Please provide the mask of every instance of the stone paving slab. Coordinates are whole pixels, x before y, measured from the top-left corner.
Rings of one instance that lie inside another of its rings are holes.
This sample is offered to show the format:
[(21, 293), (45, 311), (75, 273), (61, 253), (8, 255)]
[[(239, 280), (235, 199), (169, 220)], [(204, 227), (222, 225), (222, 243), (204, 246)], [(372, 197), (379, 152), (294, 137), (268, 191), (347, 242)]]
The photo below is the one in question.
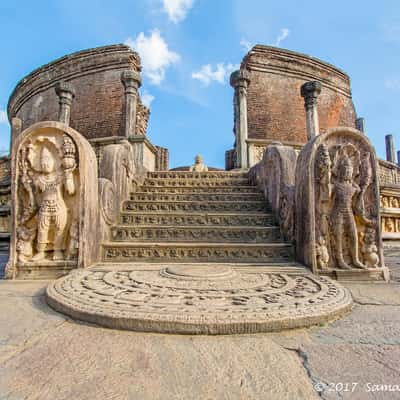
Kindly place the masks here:
[[(153, 334), (111, 330), (78, 323), (50, 310), (43, 301), (45, 282), (0, 282), (0, 400), (38, 399), (42, 400), (145, 399), (291, 399), (301, 400), (318, 399), (400, 399), (400, 391), (389, 391), (390, 387), (371, 385), (400, 385), (400, 307), (398, 303), (398, 283), (394, 280), (389, 284), (347, 284), (355, 299), (356, 304), (351, 313), (331, 324), (307, 329), (299, 329), (270, 334), (223, 336), (190, 336)], [(357, 385), (351, 393), (353, 381)], [(397, 272), (395, 265), (392, 271)]]
[[(211, 399), (314, 399), (318, 398), (297, 355), (284, 349), (265, 336), (222, 336), (218, 337), (145, 334), (105, 329), (69, 321), (48, 309), (41, 294), (32, 298), (22, 293), (19, 286), (13, 296), (2, 296), (2, 311), (17, 308), (17, 312), (9, 312), (3, 317), (7, 323), (0, 323), (0, 336), (3, 344), (11, 343), (13, 350), (3, 354), (0, 376), (0, 399), (14, 400), (31, 399), (49, 400), (138, 399), (148, 400)], [(32, 289), (27, 285), (28, 292)]]

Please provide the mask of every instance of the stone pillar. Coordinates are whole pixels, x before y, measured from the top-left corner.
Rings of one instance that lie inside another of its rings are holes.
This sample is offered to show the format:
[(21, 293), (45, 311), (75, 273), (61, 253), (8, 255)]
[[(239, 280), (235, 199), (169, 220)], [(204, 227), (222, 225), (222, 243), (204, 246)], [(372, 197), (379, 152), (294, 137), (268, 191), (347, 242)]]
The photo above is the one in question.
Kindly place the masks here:
[(247, 113), (247, 88), (250, 82), (248, 71), (242, 69), (232, 73), (230, 79), (230, 83), (234, 90), (234, 128), (236, 141), (237, 163), (237, 167), (244, 169), (249, 168), (248, 157), (248, 149), (247, 140), (248, 136)]
[(393, 139), (393, 135), (390, 134), (385, 136), (386, 150), (386, 157), (387, 161), (394, 163), (395, 163), (395, 152)]
[(310, 81), (303, 84), (300, 91), (305, 103), (306, 119), (307, 138), (310, 140), (319, 134), (319, 122), (317, 104), (317, 99), (321, 91), (321, 84), (317, 81)]
[(400, 168), (400, 150), (398, 150), (397, 153), (397, 163)]
[(75, 92), (71, 84), (67, 82), (61, 81), (55, 85), (55, 91), (59, 99), (59, 115), (58, 117), (59, 121), (69, 126), (70, 120), (70, 110), (73, 98), (75, 97)]
[(22, 121), (20, 118), (14, 117), (11, 120), (11, 136), (10, 151), (11, 151), (13, 144), (18, 135), (21, 133), (22, 129)]
[(134, 136), (135, 134), (137, 106), (138, 90), (141, 85), (141, 80), (140, 73), (133, 70), (125, 70), (121, 75), (121, 80), (124, 85), (125, 89), (125, 122), (124, 126), (125, 128), (124, 132), (126, 137)]
[(365, 119), (361, 117), (356, 119), (356, 129), (364, 133), (365, 133)]

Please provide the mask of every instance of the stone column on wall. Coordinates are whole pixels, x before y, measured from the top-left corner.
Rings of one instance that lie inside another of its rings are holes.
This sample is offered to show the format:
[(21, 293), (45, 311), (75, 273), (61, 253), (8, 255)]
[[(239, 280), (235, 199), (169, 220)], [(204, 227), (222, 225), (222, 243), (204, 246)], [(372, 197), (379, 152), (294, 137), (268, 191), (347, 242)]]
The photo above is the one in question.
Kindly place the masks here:
[(124, 132), (126, 137), (134, 136), (135, 134), (137, 108), (138, 90), (141, 85), (141, 80), (140, 73), (132, 70), (125, 70), (121, 75), (121, 80), (124, 85), (125, 89), (125, 128)]
[(13, 143), (16, 137), (21, 133), (22, 129), (22, 121), (20, 118), (14, 117), (11, 120), (11, 138), (10, 151)]
[(317, 101), (318, 97), (321, 92), (321, 84), (317, 81), (310, 81), (305, 83), (301, 87), (301, 95), (304, 99), (304, 102), (306, 114), (306, 119), (307, 139), (310, 140), (319, 134), (319, 122), (317, 105)]
[(386, 157), (387, 161), (394, 163), (395, 163), (395, 152), (393, 139), (393, 135), (390, 134), (385, 136), (386, 150)]
[(249, 167), (248, 160), (248, 150), (247, 141), (248, 135), (247, 112), (247, 88), (250, 82), (248, 70), (241, 69), (231, 74), (230, 83), (234, 90), (234, 129), (236, 141), (237, 163), (236, 167), (247, 168)]
[(75, 92), (71, 84), (67, 82), (62, 81), (55, 84), (55, 89), (56, 93), (59, 98), (59, 113), (58, 117), (59, 121), (69, 126), (70, 120), (70, 110), (73, 99), (75, 96)]
[(398, 151), (397, 152), (397, 163), (399, 167), (400, 165), (400, 150)]
[(362, 117), (356, 119), (356, 129), (364, 133), (366, 132), (365, 129), (365, 119)]

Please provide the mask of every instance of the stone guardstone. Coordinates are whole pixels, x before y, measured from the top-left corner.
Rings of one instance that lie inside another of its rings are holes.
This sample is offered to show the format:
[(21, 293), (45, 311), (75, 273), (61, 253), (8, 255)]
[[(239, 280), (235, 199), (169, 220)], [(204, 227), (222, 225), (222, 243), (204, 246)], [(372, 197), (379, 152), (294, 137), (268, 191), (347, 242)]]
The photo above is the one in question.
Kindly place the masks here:
[(129, 264), (116, 266), (98, 266), (84, 270), (75, 270), (70, 274), (51, 283), (47, 288), (46, 297), (48, 304), (56, 310), (77, 319), (112, 328), (139, 331), (166, 333), (201, 334), (233, 334), (275, 331), (284, 329), (306, 327), (327, 322), (340, 316), (350, 310), (352, 302), (349, 292), (339, 284), (326, 277), (318, 277), (311, 274), (288, 274), (268, 271), (260, 267), (250, 270), (227, 265), (198, 264), (170, 265)]
[(389, 280), (389, 272), (384, 263), (381, 229), (380, 228), (379, 189), (377, 172), (378, 168), (377, 159), (374, 148), (363, 133), (352, 128), (341, 127), (330, 129), (326, 132), (315, 137), (304, 146), (297, 160), (296, 171), (295, 213), (296, 217), (295, 230), (297, 260), (310, 267), (314, 273), (327, 275), (343, 280)]
[(34, 124), (21, 133), (14, 142), (12, 150), (12, 179), (11, 190), (13, 207), (10, 257), (6, 271), (7, 278), (22, 279), (42, 278), (43, 279), (59, 277), (74, 268), (84, 268), (97, 261), (99, 249), (97, 237), (98, 233), (98, 193), (96, 156), (89, 142), (78, 132), (61, 122), (48, 121)]

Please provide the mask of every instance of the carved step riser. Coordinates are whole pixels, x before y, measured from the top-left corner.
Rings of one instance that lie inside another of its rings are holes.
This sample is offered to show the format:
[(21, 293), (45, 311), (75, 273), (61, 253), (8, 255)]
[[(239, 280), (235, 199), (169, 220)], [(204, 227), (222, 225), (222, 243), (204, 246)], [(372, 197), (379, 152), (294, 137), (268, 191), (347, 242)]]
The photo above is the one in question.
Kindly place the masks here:
[(199, 172), (179, 171), (181, 172), (175, 171), (167, 171), (163, 172), (162, 171), (158, 172), (149, 172), (147, 175), (148, 178), (157, 179), (230, 179), (248, 179), (248, 175), (245, 173), (237, 173), (221, 171), (222, 172)]
[(249, 229), (231, 229), (186, 228), (168, 228), (164, 229), (160, 228), (144, 228), (118, 227), (113, 229), (112, 234), (112, 240), (122, 242), (141, 242), (145, 241), (156, 242), (196, 242), (219, 243), (272, 243), (281, 241), (280, 232), (278, 227), (268, 228), (259, 230)]
[[(171, 187), (165, 186), (161, 187), (157, 186), (138, 186), (136, 192), (151, 193), (162, 193), (183, 194), (190, 193), (188, 194), (200, 193), (198, 194), (214, 193), (216, 192), (216, 188), (204, 186), (192, 187)], [(253, 186), (219, 186), (217, 190), (219, 193), (236, 194), (243, 194), (247, 193), (252, 194), (260, 194), (259, 189)]]
[(277, 247), (269, 247), (266, 245), (262, 247), (256, 248), (241, 246), (224, 248), (222, 244), (219, 248), (212, 248), (198, 247), (194, 246), (190, 247), (186, 246), (182, 247), (174, 245), (160, 248), (154, 247), (135, 247), (129, 246), (123, 248), (115, 246), (106, 245), (103, 249), (103, 262), (167, 262), (171, 263), (178, 262), (213, 262), (244, 263), (270, 263), (289, 262), (293, 261), (293, 249), (287, 246)]
[(264, 199), (262, 194), (214, 194), (210, 193), (206, 194), (164, 194), (156, 193), (152, 194), (142, 193), (132, 193), (129, 198), (133, 201), (165, 201), (169, 202), (178, 201), (199, 201), (203, 202), (214, 201), (230, 201), (234, 202), (239, 201), (263, 201)]
[(123, 207), (123, 211), (146, 212), (263, 212), (268, 211), (265, 202), (240, 202), (210, 203), (193, 203), (189, 202), (185, 203), (169, 203), (145, 202), (143, 203), (135, 201), (125, 201)]
[(147, 186), (160, 186), (183, 187), (209, 187), (232, 186), (250, 186), (249, 180), (245, 179), (220, 179), (216, 180), (198, 179), (186, 179), (188, 180), (170, 179), (167, 178), (163, 179), (155, 179), (145, 179), (143, 184)]
[(124, 225), (132, 225), (136, 226), (141, 225), (146, 225), (193, 226), (197, 225), (216, 226), (224, 225), (227, 226), (267, 226), (274, 225), (274, 217), (271, 215), (248, 216), (234, 215), (171, 215), (166, 214), (158, 215), (142, 215), (122, 214), (120, 218), (120, 223)]

